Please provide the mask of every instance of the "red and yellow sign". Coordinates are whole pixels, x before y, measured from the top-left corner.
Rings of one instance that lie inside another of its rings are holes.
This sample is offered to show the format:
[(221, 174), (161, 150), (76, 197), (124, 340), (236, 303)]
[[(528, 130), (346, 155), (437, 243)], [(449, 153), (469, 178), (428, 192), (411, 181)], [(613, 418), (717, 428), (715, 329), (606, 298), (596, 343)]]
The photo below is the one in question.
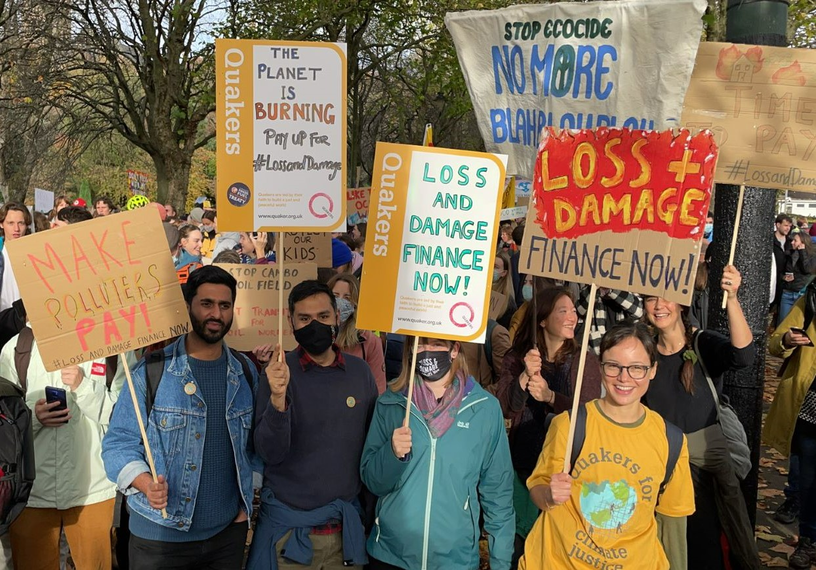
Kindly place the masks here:
[(595, 131), (562, 131), (558, 136), (550, 129), (544, 136), (537, 161), (534, 182), (535, 206), (529, 209), (520, 267), (522, 272), (648, 294), (657, 294), (681, 303), (688, 303), (692, 294), (696, 260), (709, 203), (717, 152), (712, 134), (706, 131), (693, 136), (688, 132), (599, 129)]

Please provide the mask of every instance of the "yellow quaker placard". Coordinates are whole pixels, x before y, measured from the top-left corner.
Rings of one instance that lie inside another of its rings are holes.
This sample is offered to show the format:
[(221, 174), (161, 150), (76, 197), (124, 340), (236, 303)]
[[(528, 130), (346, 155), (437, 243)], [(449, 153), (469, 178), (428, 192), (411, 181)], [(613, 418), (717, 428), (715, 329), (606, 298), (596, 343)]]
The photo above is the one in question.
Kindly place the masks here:
[(217, 184), (219, 227), (220, 231), (330, 231), (346, 219), (346, 65), (345, 44), (256, 40), (234, 40), (218, 39), (216, 43)]
[(482, 341), (487, 323), (500, 202), (504, 187), (507, 156), (439, 148), (377, 143), (368, 222), (366, 263), (364, 263), (357, 323), (359, 328), (464, 341)]
[(27, 312), (46, 370), (55, 371), (68, 366), (136, 349), (189, 332), (190, 325), (188, 313), (165, 240), (155, 238), (163, 232), (157, 209), (149, 207), (83, 222), (35, 234), (7, 243), (8, 252)]

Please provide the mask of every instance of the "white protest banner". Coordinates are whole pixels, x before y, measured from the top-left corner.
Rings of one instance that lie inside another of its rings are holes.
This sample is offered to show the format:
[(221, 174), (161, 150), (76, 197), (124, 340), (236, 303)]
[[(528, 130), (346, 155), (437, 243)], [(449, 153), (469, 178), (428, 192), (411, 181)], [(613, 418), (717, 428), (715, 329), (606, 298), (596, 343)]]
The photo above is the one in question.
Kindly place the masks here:
[(528, 206), (520, 206), (518, 207), (502, 209), (500, 212), (500, 220), (504, 221), (507, 220), (513, 220), (519, 218), (524, 218), (526, 215), (528, 210)]
[(446, 24), (452, 35), (487, 151), (508, 154), (508, 173), (532, 180), (540, 132), (546, 126), (570, 129), (588, 129), (603, 126), (661, 130), (679, 126), (682, 107), (702, 29), (701, 17), (707, 6), (706, 0), (630, 0), (626, 1), (570, 2), (516, 6), (500, 10), (447, 13)]
[[(280, 311), (278, 289), (281, 283), (278, 265), (250, 264), (218, 264), (237, 279), (237, 293), (234, 308), (234, 316), (233, 325), (225, 338), (226, 342), (231, 348), (241, 351), (251, 351), (256, 347), (263, 344), (275, 344), (279, 342), (278, 320)], [(284, 324), (282, 345), (285, 351), (293, 350), (297, 345), (291, 327), (288, 308), (288, 298), (292, 288), (303, 281), (317, 278), (317, 265), (305, 264), (287, 264), (284, 269), (283, 282), (283, 306)]]
[(328, 231), (346, 221), (346, 67), (345, 44), (251, 40), (233, 40), (219, 39), (216, 43), (216, 99), (219, 230), (226, 231)]
[(35, 200), (34, 209), (35, 211), (47, 214), (54, 208), (54, 192), (38, 188), (35, 188)]
[(66, 366), (126, 352), (189, 332), (190, 324), (187, 309), (165, 240), (155, 238), (164, 235), (160, 218), (155, 208), (141, 208), (62, 227), (7, 242), (8, 252), (46, 371), (56, 371)]
[(366, 260), (364, 264), (357, 323), (359, 328), (462, 341), (478, 341), (483, 338), (488, 314), (500, 199), (504, 188), (506, 157), (483, 153), (438, 148), (377, 143), (368, 227)]

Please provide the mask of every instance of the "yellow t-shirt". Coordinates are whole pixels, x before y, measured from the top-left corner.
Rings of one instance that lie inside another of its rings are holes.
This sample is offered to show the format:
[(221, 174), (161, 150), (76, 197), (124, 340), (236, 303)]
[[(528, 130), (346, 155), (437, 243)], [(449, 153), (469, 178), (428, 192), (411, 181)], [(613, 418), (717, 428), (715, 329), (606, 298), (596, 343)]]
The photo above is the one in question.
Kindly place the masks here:
[[(574, 481), (570, 500), (540, 515), (526, 541), (525, 555), (519, 565), (520, 570), (572, 569), (623, 570), (667, 570), (669, 564), (658, 538), (655, 512), (674, 517), (689, 516), (695, 509), (686, 438), (673, 474), (657, 505), (659, 487), (665, 475), (668, 449), (664, 420), (656, 413), (647, 409), (644, 418), (635, 425), (619, 425), (601, 413), (596, 401), (587, 404), (586, 439), (571, 474)], [(526, 483), (529, 489), (542, 484), (548, 484), (553, 473), (562, 472), (569, 427), (569, 415), (564, 412), (553, 420), (535, 470)]]

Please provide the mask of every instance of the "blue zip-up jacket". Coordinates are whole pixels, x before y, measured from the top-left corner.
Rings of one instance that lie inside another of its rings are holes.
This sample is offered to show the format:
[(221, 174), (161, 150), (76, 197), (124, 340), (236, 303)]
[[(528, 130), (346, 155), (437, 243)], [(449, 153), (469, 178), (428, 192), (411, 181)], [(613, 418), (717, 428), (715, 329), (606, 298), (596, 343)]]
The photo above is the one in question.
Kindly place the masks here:
[[(142, 473), (149, 473), (130, 391), (124, 388), (114, 409), (108, 430), (102, 442), (102, 456), (108, 478), (116, 483), (120, 491), (129, 496), (127, 507), (156, 524), (186, 532), (190, 527), (198, 493), (200, 473), (197, 466), (201, 464), (206, 436), (206, 405), (190, 369), (185, 348), (186, 334), (164, 349), (164, 371), (149, 418), (145, 418), (146, 383), (144, 358), (132, 369), (132, 379), (157, 473), (165, 476), (168, 484), (167, 518), (163, 519), (160, 511), (152, 508), (144, 495), (131, 486), (134, 479)], [(241, 365), (224, 343), (223, 350), (227, 351), (227, 375), (225, 379), (227, 424), (233, 445), (235, 465), (223, 465), (224, 469), (235, 468), (245, 511), (251, 519), (253, 495), (253, 468), (260, 471), (260, 462), (253, 451), (251, 432), (253, 425), (254, 395), (257, 385), (256, 367), (249, 365), (253, 378), (247, 383)], [(191, 396), (185, 392), (185, 386), (191, 382), (197, 388)]]
[(501, 407), (496, 399), (474, 382), (475, 386), (465, 398), (451, 428), (439, 439), (432, 438), (423, 416), (415, 405), (411, 405), (412, 450), (407, 461), (401, 461), (394, 455), (391, 445), (392, 432), (403, 423), (407, 398), (388, 389), (378, 400), (361, 460), (361, 475), (366, 486), (378, 497), (375, 524), (367, 544), (368, 553), (376, 559), (401, 568), (416, 570), (474, 570), (479, 568), (479, 512), (484, 509), (484, 526), (489, 536), (490, 566), (492, 570), (508, 570), (511, 564), (515, 530), (515, 516), (512, 502), (513, 470)]

